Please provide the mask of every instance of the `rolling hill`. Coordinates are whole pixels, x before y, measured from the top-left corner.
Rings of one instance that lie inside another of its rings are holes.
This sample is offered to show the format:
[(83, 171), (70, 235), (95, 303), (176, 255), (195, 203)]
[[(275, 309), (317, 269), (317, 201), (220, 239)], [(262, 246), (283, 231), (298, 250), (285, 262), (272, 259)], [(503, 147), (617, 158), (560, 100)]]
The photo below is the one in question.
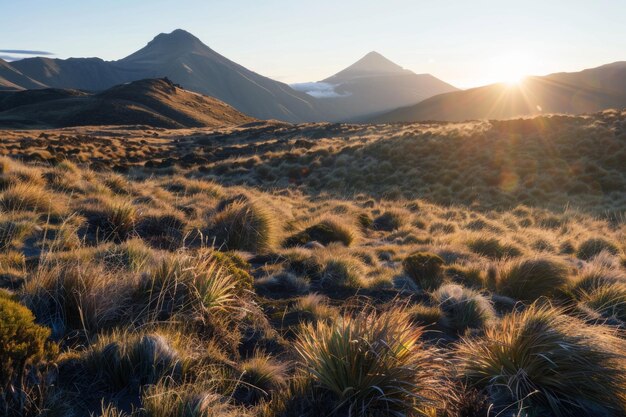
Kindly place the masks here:
[(501, 83), (435, 96), (414, 105), (398, 109), (369, 119), (373, 123), (422, 121), (427, 120), (458, 121), (473, 119), (503, 119), (521, 116), (528, 116), (546, 113), (558, 113), (577, 114), (594, 112), (613, 107), (621, 108), (626, 107), (626, 62), (617, 62), (607, 65), (572, 73), (557, 73), (540, 77), (528, 77), (518, 84), (514, 85)]
[(459, 90), (429, 74), (417, 74), (409, 70), (404, 69), (376, 52), (370, 52), (354, 64), (334, 75), (316, 83), (305, 83), (292, 85), (298, 90), (307, 92), (321, 101), (331, 115), (331, 120), (353, 120), (377, 113), (388, 111), (400, 107), (414, 104), (432, 96)]
[(182, 89), (167, 79), (146, 79), (116, 86), (97, 94), (65, 89), (42, 89), (0, 93), (0, 127), (28, 128), (39, 127), (57, 127), (99, 125), (145, 125), (167, 128), (202, 127), (213, 127), (243, 124), (256, 120), (241, 113), (219, 100)]

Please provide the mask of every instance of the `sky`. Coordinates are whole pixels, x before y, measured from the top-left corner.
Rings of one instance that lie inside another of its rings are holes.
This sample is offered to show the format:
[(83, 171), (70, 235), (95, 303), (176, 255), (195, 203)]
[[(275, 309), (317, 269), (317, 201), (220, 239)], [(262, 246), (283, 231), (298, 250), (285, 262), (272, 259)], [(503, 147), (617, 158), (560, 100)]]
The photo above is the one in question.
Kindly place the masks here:
[(466, 88), (501, 81), (512, 81), (524, 75), (542, 75), (555, 72), (580, 70), (626, 59), (626, 0), (544, 0), (540, 1), (476, 0), (455, 1), (389, 0), (323, 0), (309, 1), (287, 0), (73, 0), (0, 0), (0, 58), (28, 56), (13, 51), (30, 51), (47, 52), (58, 58), (98, 56), (106, 60), (120, 59), (141, 48), (157, 34), (181, 28), (192, 33), (217, 52), (238, 63), (265, 76), (289, 83), (321, 80), (348, 66), (370, 51), (375, 50), (403, 67), (418, 73), (429, 73), (460, 88)]

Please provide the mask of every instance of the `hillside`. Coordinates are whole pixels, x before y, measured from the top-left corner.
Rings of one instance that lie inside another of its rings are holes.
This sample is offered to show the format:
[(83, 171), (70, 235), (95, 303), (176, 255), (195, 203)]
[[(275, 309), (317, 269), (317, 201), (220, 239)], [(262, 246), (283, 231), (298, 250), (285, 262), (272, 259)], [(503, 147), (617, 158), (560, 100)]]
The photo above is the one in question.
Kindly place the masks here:
[(573, 73), (561, 73), (540, 77), (528, 77), (518, 84), (495, 84), (436, 96), (425, 100), (415, 105), (398, 109), (372, 118), (367, 121), (375, 123), (422, 121), (426, 120), (457, 121), (477, 119), (502, 119), (551, 113), (560, 113), (575, 114), (596, 112), (609, 108), (621, 108), (626, 106), (626, 62), (617, 62), (608, 65)]
[[(160, 129), (137, 126), (97, 126), (36, 130), (3, 130), (0, 151), (0, 354), (5, 384), (0, 403), (11, 417), (51, 415), (85, 417), (353, 417), (625, 416), (626, 286), (626, 110), (609, 110), (584, 116), (541, 116), (520, 120), (370, 125), (315, 123), (297, 125), (265, 121), (216, 128)], [(99, 99), (124, 101), (142, 91), (152, 91), (141, 107), (175, 86), (160, 80), (139, 82), (110, 89)], [(186, 92), (178, 90), (171, 100), (191, 100)], [(81, 101), (86, 93), (62, 91)]]
[(417, 103), (431, 96), (459, 90), (429, 74), (416, 74), (409, 70), (404, 69), (376, 52), (370, 52), (355, 63), (334, 75), (316, 83), (305, 83), (292, 85), (298, 90), (307, 92), (317, 98), (327, 111), (330, 120), (338, 121), (355, 120), (378, 113)]
[(47, 89), (0, 93), (0, 127), (19, 127), (23, 128), (80, 126), (85, 125), (143, 125), (168, 128), (197, 127), (212, 127), (242, 124), (255, 120), (239, 112), (221, 101), (182, 89), (166, 79), (147, 79), (117, 86), (96, 94), (82, 92), (75, 90)]

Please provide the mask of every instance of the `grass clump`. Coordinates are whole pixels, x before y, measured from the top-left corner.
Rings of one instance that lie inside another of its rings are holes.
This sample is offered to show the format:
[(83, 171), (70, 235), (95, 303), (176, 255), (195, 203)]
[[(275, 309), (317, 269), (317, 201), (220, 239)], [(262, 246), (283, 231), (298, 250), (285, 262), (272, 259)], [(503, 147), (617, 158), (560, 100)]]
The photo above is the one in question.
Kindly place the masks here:
[(396, 210), (389, 210), (376, 217), (373, 221), (372, 227), (376, 230), (387, 231), (392, 231), (401, 228), (407, 221), (408, 214), (402, 211)]
[(444, 260), (436, 254), (425, 252), (415, 252), (404, 259), (402, 264), (405, 273), (417, 284), (424, 290), (429, 291), (433, 290), (440, 286), (443, 280), (442, 275), (442, 265), (444, 264)]
[(271, 212), (257, 202), (237, 200), (226, 206), (214, 216), (207, 234), (210, 239), (214, 239), (217, 247), (229, 250), (240, 250), (261, 253), (269, 251), (275, 244), (277, 237), (275, 221)]
[(480, 255), (493, 259), (511, 258), (521, 256), (522, 252), (517, 246), (507, 243), (503, 243), (498, 239), (494, 237), (481, 237), (470, 240), (467, 244), (470, 250)]
[(67, 208), (63, 201), (39, 185), (31, 183), (18, 183), (6, 189), (0, 196), (0, 208), (6, 211), (31, 211), (44, 214), (55, 215), (60, 215), (66, 212)]
[(607, 320), (617, 320), (623, 324), (626, 323), (626, 283), (613, 283), (596, 287), (590, 292), (584, 292), (579, 299), (582, 305), (595, 311)]
[(470, 384), (487, 392), (497, 411), (523, 415), (529, 412), (533, 415), (573, 416), (578, 415), (623, 415), (626, 411), (626, 397), (624, 393), (626, 374), (622, 354), (626, 346), (624, 340), (613, 335), (610, 330), (597, 327), (590, 327), (575, 319), (565, 316), (554, 308), (533, 306), (522, 312), (513, 312), (492, 328), (487, 328), (484, 337), (468, 339), (459, 347), (458, 356), (461, 361), (461, 369)]
[(334, 242), (339, 242), (346, 246), (350, 246), (356, 236), (355, 229), (336, 218), (330, 217), (320, 221), (293, 235), (286, 239), (284, 243), (285, 247), (304, 245), (309, 242), (316, 241), (325, 246)]
[(445, 318), (445, 326), (460, 334), (464, 332), (468, 329), (479, 329), (483, 328), (495, 320), (495, 312), (489, 300), (479, 293), (455, 284), (446, 284), (435, 291), (432, 295), (433, 300), (437, 303)]
[(286, 369), (286, 365), (275, 360), (270, 356), (257, 351), (254, 356), (246, 360), (240, 365), (241, 375), (239, 379), (239, 386), (235, 393), (235, 397), (241, 402), (247, 404), (255, 404), (264, 399), (269, 399), (275, 393), (287, 387)]
[(382, 313), (371, 312), (354, 316), (346, 315), (331, 323), (323, 322), (303, 326), (297, 340), (295, 347), (314, 387), (312, 401), (330, 401), (332, 410), (339, 415), (367, 416), (384, 415), (422, 415), (433, 399), (433, 393), (439, 385), (436, 362), (431, 361), (430, 353), (419, 341), (422, 330), (411, 325), (409, 314), (399, 308)]
[(601, 252), (605, 251), (613, 255), (619, 254), (619, 248), (616, 244), (609, 240), (601, 237), (591, 238), (584, 241), (579, 245), (576, 254), (579, 259), (586, 260), (590, 260), (601, 253)]
[(145, 385), (154, 385), (166, 377), (170, 378), (175, 381), (181, 379), (185, 366), (185, 361), (164, 335), (156, 333), (135, 334), (115, 332), (110, 335), (103, 337), (85, 353), (82, 362), (84, 369), (89, 375), (102, 383), (104, 388), (112, 392), (116, 392), (126, 389), (136, 390)]
[(568, 282), (568, 278), (569, 268), (561, 261), (555, 258), (545, 257), (535, 257), (507, 262), (500, 270), (496, 283), (496, 289), (499, 294), (519, 300), (527, 302), (531, 302), (543, 296), (548, 297), (553, 295)]

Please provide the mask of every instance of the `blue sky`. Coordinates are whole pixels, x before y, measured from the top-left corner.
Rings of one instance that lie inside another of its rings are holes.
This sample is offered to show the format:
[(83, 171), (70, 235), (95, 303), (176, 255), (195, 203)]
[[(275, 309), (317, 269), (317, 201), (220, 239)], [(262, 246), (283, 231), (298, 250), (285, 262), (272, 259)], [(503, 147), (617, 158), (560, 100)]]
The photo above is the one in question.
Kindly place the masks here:
[(273, 0), (176, 0), (81, 0), (0, 0), (0, 50), (27, 50), (50, 51), (60, 58), (98, 56), (108, 60), (119, 59), (142, 47), (157, 34), (179, 28), (190, 31), (219, 53), (261, 74), (289, 83), (319, 80), (335, 73), (352, 63), (371, 50), (376, 50), (400, 65), (419, 73), (427, 72), (462, 88), (493, 82), (510, 80), (525, 74), (543, 74), (560, 71), (574, 71), (626, 59), (626, 0), (508, 1), (334, 0), (299, 1)]

